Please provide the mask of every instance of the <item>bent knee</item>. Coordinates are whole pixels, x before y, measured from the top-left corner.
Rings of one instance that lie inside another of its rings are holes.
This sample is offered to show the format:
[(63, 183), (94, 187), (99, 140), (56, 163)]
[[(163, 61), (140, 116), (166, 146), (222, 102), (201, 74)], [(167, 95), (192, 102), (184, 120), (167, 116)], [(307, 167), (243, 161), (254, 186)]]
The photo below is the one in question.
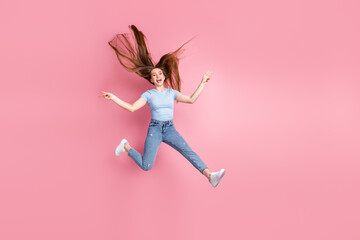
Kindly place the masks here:
[(152, 169), (153, 165), (151, 164), (145, 164), (142, 169), (145, 171), (148, 171)]

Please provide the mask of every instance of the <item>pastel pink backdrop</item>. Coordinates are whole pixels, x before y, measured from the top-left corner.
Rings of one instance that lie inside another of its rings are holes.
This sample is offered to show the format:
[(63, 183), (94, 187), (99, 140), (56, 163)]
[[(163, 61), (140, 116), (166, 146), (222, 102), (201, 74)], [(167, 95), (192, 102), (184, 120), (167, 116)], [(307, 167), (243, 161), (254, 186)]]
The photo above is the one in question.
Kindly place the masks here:
[[(1, 43), (1, 84), (0, 239), (249, 239), (254, 240), (359, 239), (360, 135), (360, 69), (359, 2), (347, 0), (319, 1), (187, 1), (34, 1), (1, 1), (0, 8)], [(224, 168), (228, 171), (219, 186), (215, 190), (201, 174), (176, 151), (164, 143), (160, 147), (154, 168), (147, 172), (143, 171), (125, 154), (115, 158), (113, 151), (122, 138), (127, 138), (134, 148), (142, 152), (150, 115), (148, 106), (134, 113), (130, 113), (111, 102), (98, 97), (101, 90), (112, 92), (125, 101), (132, 103), (153, 86), (123, 69), (118, 62), (114, 52), (107, 43), (116, 33), (127, 32), (129, 24), (134, 24), (147, 35), (150, 50), (157, 62), (161, 55), (174, 50), (193, 36), (198, 35), (186, 48), (185, 57), (180, 64), (184, 94), (192, 95), (206, 70), (214, 71), (211, 78), (195, 105), (175, 104), (174, 122), (180, 133), (214, 172)]]

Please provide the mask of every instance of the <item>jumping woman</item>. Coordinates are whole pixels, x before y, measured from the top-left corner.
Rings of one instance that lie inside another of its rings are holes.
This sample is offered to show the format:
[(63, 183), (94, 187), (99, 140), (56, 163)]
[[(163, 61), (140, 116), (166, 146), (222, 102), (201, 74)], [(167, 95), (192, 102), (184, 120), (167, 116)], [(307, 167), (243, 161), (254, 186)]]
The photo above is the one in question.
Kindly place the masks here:
[(164, 142), (172, 147), (182, 154), (195, 168), (207, 178), (213, 187), (217, 186), (225, 173), (225, 169), (222, 169), (218, 172), (211, 172), (205, 164), (195, 152), (191, 149), (183, 138), (176, 130), (173, 121), (173, 112), (174, 100), (180, 102), (193, 104), (200, 95), (205, 85), (210, 79), (211, 72), (209, 71), (203, 76), (200, 84), (192, 96), (188, 96), (181, 93), (181, 81), (178, 69), (179, 57), (183, 50), (182, 47), (191, 40), (188, 41), (175, 51), (162, 56), (158, 63), (155, 66), (145, 43), (146, 38), (142, 32), (137, 29), (134, 25), (129, 26), (133, 33), (130, 37), (128, 34), (118, 34), (108, 43), (113, 48), (120, 63), (126, 70), (133, 72), (144, 78), (152, 84), (154, 88), (143, 93), (139, 99), (132, 104), (123, 101), (111, 93), (102, 91), (101, 97), (112, 100), (117, 104), (131, 113), (143, 107), (147, 102), (151, 111), (151, 120), (148, 127), (147, 135), (144, 146), (144, 154), (142, 155), (130, 146), (129, 142), (124, 138), (114, 151), (116, 156), (123, 152), (128, 152), (128, 156), (133, 159), (140, 168), (146, 171), (152, 169), (161, 142)]

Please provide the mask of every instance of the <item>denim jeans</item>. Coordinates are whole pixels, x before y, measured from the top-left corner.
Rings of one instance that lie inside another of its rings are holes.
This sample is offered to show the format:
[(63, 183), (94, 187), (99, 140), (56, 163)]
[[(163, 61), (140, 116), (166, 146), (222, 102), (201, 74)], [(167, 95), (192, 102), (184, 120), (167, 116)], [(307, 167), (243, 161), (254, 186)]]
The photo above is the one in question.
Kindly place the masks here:
[(146, 171), (151, 169), (153, 167), (158, 150), (161, 142), (164, 142), (175, 149), (183, 155), (196, 169), (202, 173), (203, 170), (207, 168), (207, 167), (197, 154), (191, 149), (181, 135), (177, 131), (175, 128), (172, 120), (166, 121), (160, 121), (151, 119), (148, 129), (147, 135), (144, 146), (144, 154), (143, 156), (132, 147), (128, 152), (128, 156), (131, 157), (140, 168)]

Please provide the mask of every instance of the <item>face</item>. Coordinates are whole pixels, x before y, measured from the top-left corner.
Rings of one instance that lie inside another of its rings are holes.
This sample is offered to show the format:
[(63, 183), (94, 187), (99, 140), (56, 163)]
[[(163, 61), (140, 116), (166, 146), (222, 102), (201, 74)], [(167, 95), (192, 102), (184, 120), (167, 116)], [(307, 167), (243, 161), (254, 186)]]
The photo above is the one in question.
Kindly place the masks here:
[(165, 80), (165, 76), (162, 70), (158, 68), (154, 68), (151, 72), (151, 83), (152, 81), (155, 85), (156, 86), (162, 86)]

